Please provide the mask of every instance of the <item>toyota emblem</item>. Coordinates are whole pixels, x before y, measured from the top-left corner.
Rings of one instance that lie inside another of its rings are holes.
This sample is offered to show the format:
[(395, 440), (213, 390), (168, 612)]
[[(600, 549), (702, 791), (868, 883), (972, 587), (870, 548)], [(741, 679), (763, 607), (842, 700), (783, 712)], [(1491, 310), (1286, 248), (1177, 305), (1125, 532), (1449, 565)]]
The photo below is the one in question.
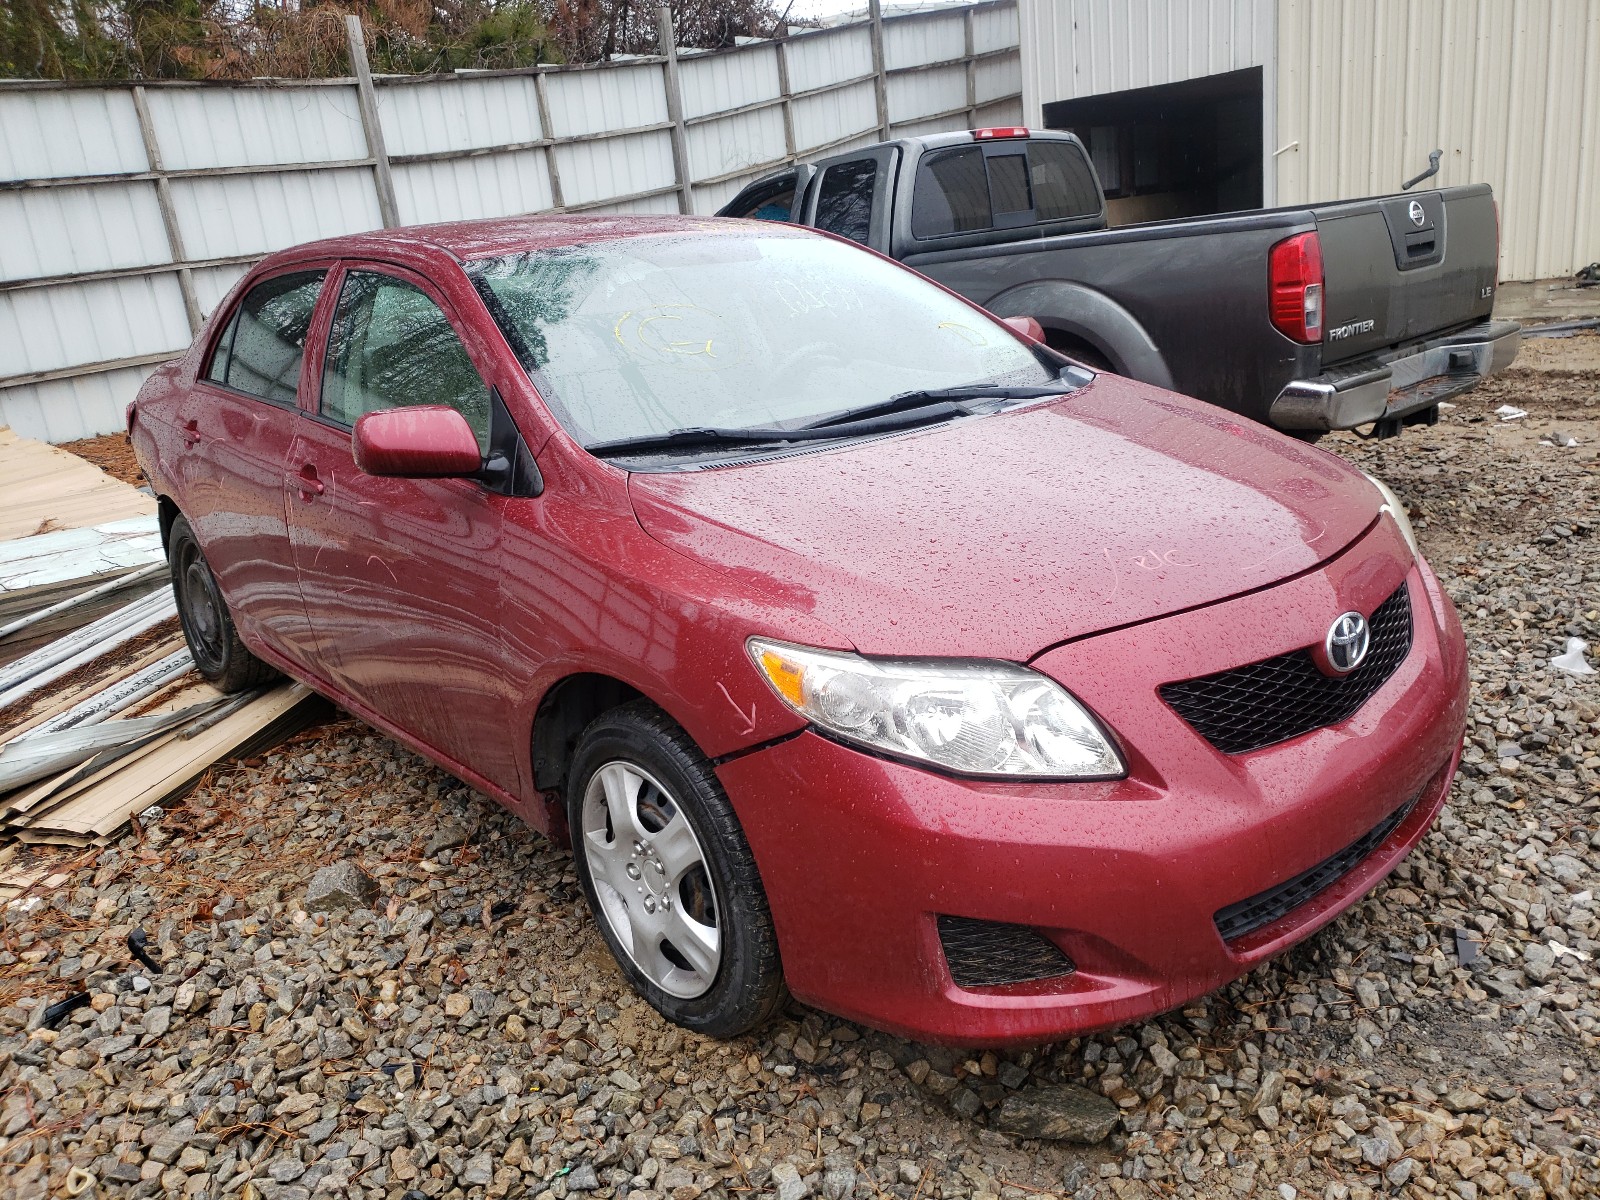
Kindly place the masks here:
[(1410, 202), (1408, 209), (1408, 214), (1413, 224), (1420, 228), (1424, 225), (1426, 220), (1425, 211), (1419, 201), (1414, 200)]
[(1366, 658), (1370, 645), (1370, 628), (1367, 621), (1359, 612), (1345, 612), (1333, 622), (1326, 636), (1324, 647), (1328, 663), (1336, 674), (1345, 675), (1357, 669)]

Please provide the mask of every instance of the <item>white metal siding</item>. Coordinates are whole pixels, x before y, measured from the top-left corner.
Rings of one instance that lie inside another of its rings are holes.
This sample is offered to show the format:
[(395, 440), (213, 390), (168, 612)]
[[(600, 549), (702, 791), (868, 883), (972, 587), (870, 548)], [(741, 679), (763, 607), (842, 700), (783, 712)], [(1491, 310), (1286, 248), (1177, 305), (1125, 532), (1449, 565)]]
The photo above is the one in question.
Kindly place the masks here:
[(153, 182), (135, 182), (104, 185), (0, 192), (0, 279), (10, 280), (114, 269), (171, 261)]
[(1591, 0), (1347, 0), (1337, 5), (1307, 0), (1281, 0), (1278, 28), (1277, 202), (1300, 203), (1390, 192), (1426, 167), (1430, 150), (1444, 149), (1440, 173), (1428, 186), (1489, 182), (1502, 211), (1501, 278), (1520, 280), (1566, 275), (1600, 256), (1600, 186), (1595, 159), (1600, 142), (1600, 3)]
[(107, 174), (142, 171), (148, 167), (131, 93), (127, 91), (83, 90), (60, 91), (21, 91), (0, 96), (0, 179), (13, 179)]
[(467, 77), (379, 88), (377, 94), (386, 150), (391, 157), (457, 151), (530, 142), (544, 137), (539, 118), (535, 83), (532, 76), (476, 78)]
[(223, 88), (146, 88), (146, 98), (166, 170), (349, 160), (367, 157), (356, 92), (352, 86), (330, 86), (241, 89)]
[[(1023, 77), (1023, 104), (1027, 124), (1042, 124), (1042, 106), (1051, 102), (1185, 80), (1268, 64), (1274, 51), (1272, 35), (1274, 0), (1019, 0)], [(1329, 0), (1321, 0), (1329, 9), (1338, 7)]]

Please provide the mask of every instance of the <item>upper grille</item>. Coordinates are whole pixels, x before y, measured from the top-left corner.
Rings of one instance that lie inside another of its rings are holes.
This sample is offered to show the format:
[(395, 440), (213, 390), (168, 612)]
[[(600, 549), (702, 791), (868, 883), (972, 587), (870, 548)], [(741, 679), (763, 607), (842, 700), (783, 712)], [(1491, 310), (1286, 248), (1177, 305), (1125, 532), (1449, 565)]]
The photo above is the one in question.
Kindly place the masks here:
[(1405, 582), (1370, 617), (1370, 648), (1363, 664), (1345, 677), (1325, 675), (1306, 648), (1204, 677), (1162, 685), (1158, 690), (1163, 699), (1204, 738), (1224, 754), (1237, 754), (1266, 747), (1348, 719), (1379, 689), (1409, 653), (1413, 633), (1410, 600)]
[(940, 939), (954, 982), (961, 988), (992, 987), (1072, 974), (1075, 964), (1063, 951), (1032, 929), (1017, 925), (944, 915), (937, 920)]
[(1399, 826), (1421, 796), (1420, 792), (1398, 808), (1367, 833), (1345, 848), (1305, 871), (1257, 895), (1224, 908), (1215, 914), (1216, 927), (1224, 940), (1233, 941), (1270, 924), (1313, 898), (1357, 866)]

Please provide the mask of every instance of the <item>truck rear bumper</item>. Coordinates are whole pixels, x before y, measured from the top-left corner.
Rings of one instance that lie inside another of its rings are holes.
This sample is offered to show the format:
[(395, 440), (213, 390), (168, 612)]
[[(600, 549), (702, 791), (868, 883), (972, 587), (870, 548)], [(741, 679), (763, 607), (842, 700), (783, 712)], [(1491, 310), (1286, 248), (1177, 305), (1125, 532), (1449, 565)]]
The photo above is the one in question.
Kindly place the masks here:
[(1385, 355), (1336, 366), (1313, 378), (1290, 381), (1281, 391), (1270, 408), (1270, 422), (1279, 429), (1322, 431), (1353, 428), (1383, 420), (1397, 420), (1476, 387), (1486, 377), (1506, 368), (1516, 357), (1520, 343), (1520, 326), (1516, 322), (1491, 320), (1455, 333)]

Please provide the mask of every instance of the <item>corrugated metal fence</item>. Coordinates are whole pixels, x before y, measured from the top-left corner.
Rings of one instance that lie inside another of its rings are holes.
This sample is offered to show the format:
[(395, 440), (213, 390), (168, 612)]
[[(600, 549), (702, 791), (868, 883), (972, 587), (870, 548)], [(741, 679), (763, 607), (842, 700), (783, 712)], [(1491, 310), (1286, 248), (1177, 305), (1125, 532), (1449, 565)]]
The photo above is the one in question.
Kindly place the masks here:
[(382, 175), (389, 174), (399, 224), (545, 211), (712, 212), (752, 178), (783, 164), (894, 136), (1016, 122), (1021, 116), (1016, 0), (989, 2), (868, 21), (715, 52), (639, 58), (595, 66), (375, 79), (377, 129), (368, 134), (355, 80), (83, 87), (29, 83), (0, 84), (0, 421), (25, 435), (59, 441), (120, 429), (124, 407), (154, 365), (183, 351), (201, 321), (253, 261), (279, 247), (384, 225)]

